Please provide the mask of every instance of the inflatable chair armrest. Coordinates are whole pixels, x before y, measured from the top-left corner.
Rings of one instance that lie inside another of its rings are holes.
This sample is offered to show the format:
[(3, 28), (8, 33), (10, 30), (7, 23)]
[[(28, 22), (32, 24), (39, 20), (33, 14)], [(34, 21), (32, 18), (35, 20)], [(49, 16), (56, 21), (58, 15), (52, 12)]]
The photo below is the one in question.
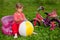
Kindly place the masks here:
[(13, 20), (13, 16), (5, 16), (1, 19), (2, 25), (3, 25), (7, 27), (11, 24), (12, 24)]

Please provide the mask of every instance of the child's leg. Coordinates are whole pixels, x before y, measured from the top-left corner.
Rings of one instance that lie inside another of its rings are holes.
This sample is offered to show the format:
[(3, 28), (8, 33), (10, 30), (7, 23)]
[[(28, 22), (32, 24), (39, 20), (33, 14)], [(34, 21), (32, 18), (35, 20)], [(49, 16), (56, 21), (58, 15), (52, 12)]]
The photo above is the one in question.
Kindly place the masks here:
[(17, 38), (17, 33), (15, 33), (14, 38)]
[(18, 30), (18, 24), (17, 23), (13, 23), (12, 27), (13, 35), (14, 33), (14, 38), (17, 38)]

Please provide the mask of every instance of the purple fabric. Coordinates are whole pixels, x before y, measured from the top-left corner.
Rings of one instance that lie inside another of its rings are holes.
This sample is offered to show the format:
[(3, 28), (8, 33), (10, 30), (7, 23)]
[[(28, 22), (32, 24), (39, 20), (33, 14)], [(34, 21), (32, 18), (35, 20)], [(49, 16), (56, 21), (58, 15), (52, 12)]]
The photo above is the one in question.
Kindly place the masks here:
[(2, 31), (3, 33), (8, 35), (12, 35), (12, 26), (13, 20), (14, 22), (13, 16), (5, 16), (1, 19), (2, 23)]
[(10, 25), (13, 21), (13, 16), (6, 16), (1, 19), (2, 23), (3, 26), (6, 27), (10, 26)]
[(11, 26), (7, 28), (3, 26), (2, 27), (2, 32), (7, 35), (12, 35), (12, 30)]

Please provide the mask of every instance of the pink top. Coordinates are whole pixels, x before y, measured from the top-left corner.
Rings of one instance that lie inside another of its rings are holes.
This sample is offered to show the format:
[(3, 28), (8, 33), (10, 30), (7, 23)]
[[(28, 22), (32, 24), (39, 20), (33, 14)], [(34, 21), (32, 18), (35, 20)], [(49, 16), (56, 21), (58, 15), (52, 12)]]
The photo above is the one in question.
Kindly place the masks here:
[(16, 21), (20, 19), (23, 19), (19, 21), (22, 21), (26, 19), (24, 14), (23, 13), (15, 12), (14, 15), (14, 20)]

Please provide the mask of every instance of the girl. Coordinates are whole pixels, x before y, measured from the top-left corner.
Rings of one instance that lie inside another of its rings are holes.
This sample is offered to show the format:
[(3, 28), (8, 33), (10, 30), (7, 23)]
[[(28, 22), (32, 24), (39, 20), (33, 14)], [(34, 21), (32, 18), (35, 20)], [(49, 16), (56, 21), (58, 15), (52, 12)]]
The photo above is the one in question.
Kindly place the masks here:
[(16, 6), (16, 12), (14, 14), (14, 21), (12, 26), (12, 30), (14, 35), (14, 38), (17, 38), (18, 31), (19, 25), (22, 21), (26, 20), (26, 18), (23, 12), (22, 13), (23, 9), (23, 5), (19, 3), (17, 3)]

